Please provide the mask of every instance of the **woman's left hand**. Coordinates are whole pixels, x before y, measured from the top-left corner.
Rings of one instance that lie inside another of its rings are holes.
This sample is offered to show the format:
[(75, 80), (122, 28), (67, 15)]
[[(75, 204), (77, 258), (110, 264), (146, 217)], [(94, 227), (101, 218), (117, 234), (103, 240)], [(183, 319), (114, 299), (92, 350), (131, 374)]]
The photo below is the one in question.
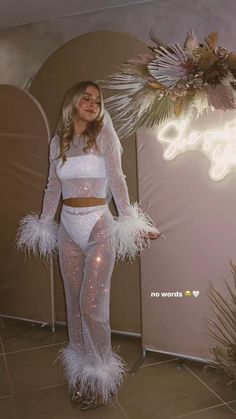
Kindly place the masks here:
[(153, 240), (158, 238), (161, 237), (161, 233), (159, 232), (155, 233), (149, 232), (148, 235), (149, 239), (153, 239)]

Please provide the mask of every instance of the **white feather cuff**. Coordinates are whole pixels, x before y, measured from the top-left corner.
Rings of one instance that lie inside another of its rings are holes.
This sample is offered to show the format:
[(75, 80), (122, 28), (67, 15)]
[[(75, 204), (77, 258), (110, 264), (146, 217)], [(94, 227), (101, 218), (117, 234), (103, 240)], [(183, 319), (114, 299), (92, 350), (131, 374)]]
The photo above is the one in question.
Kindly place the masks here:
[(18, 249), (21, 249), (28, 253), (32, 253), (36, 256), (47, 257), (53, 254), (57, 249), (57, 243), (58, 231), (59, 227), (57, 223), (50, 218), (46, 218), (40, 219), (38, 215), (34, 213), (30, 213), (32, 214), (27, 215), (20, 220), (16, 238), (16, 244)]
[(113, 223), (111, 223), (108, 233), (109, 235), (111, 245), (113, 249), (116, 253), (116, 259), (121, 261), (126, 259), (132, 262), (135, 258), (141, 251), (150, 246), (150, 240), (148, 236), (149, 232), (155, 233), (159, 232), (151, 218), (140, 208), (138, 203), (136, 202), (130, 205), (130, 215), (121, 216), (115, 219)]

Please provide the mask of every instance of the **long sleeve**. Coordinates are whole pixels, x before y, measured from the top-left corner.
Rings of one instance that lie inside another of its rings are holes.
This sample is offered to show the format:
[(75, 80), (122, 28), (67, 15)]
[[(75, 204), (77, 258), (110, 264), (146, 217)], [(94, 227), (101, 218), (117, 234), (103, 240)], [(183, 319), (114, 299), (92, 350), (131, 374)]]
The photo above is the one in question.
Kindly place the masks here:
[(127, 185), (125, 180), (125, 176), (122, 169), (120, 145), (119, 140), (113, 127), (107, 127), (105, 126), (102, 131), (100, 137), (100, 142), (101, 152), (105, 160), (105, 165), (108, 182), (118, 210), (119, 215), (111, 226), (109, 233), (110, 233), (111, 245), (114, 246), (117, 256), (117, 260), (122, 260), (127, 259), (131, 261), (145, 248), (150, 246), (150, 240), (148, 237), (148, 232), (157, 233), (158, 231), (154, 223), (151, 219), (141, 208), (137, 202), (131, 204), (129, 197)]
[(43, 204), (42, 211), (40, 218), (41, 220), (45, 218), (52, 219), (54, 218), (59, 202), (61, 194), (61, 184), (59, 179), (56, 174), (55, 168), (56, 164), (56, 159), (59, 153), (59, 148), (58, 137), (53, 137), (50, 143), (49, 160), (50, 165), (49, 168), (49, 172), (47, 186), (44, 192)]
[(115, 201), (119, 215), (120, 216), (130, 215), (130, 202), (127, 185), (125, 180), (125, 176), (122, 169), (121, 158), (121, 154), (118, 145), (118, 139), (115, 137), (117, 136), (115, 132), (109, 128), (104, 128), (102, 134), (102, 139), (101, 143), (102, 153), (105, 160), (105, 164), (108, 183)]
[(50, 143), (50, 148), (49, 157), (50, 165), (47, 186), (45, 192), (44, 191), (43, 205), (41, 216), (35, 213), (28, 214), (20, 220), (18, 230), (17, 229), (16, 242), (17, 248), (35, 256), (41, 256), (47, 259), (50, 256), (57, 251), (58, 237), (58, 231), (59, 227), (53, 219), (55, 215), (58, 205), (61, 193), (61, 185), (55, 171), (55, 158), (59, 155), (55, 153), (58, 148), (58, 138), (54, 136)]

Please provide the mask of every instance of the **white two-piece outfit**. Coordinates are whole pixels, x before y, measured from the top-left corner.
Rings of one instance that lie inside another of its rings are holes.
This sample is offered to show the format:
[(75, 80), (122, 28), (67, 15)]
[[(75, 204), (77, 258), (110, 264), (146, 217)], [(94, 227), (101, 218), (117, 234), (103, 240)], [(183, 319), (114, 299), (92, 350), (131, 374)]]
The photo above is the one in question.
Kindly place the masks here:
[[(106, 112), (105, 123), (96, 140), (98, 148), (83, 150), (86, 142), (82, 137), (74, 136), (70, 147), (66, 154), (66, 161), (62, 165), (62, 159), (58, 159), (60, 152), (59, 137), (53, 137), (50, 144), (50, 167), (47, 187), (44, 194), (43, 209), (40, 218), (34, 214), (28, 215), (22, 219), (18, 234), (18, 246), (48, 257), (58, 246), (60, 266), (65, 289), (69, 338), (69, 345), (61, 351), (66, 377), (72, 391), (79, 382), (81, 392), (85, 394), (89, 391), (102, 397), (107, 402), (112, 398), (121, 384), (126, 371), (125, 363), (119, 355), (112, 349), (109, 316), (110, 284), (115, 260), (132, 259), (150, 243), (146, 237), (148, 232), (158, 232), (157, 228), (148, 215), (143, 212), (137, 203), (131, 204), (121, 164), (121, 147), (110, 118)], [(53, 220), (62, 194), (63, 198), (95, 197), (106, 198), (106, 204), (89, 207), (71, 207), (63, 204), (59, 229)], [(119, 217), (113, 217), (108, 205), (112, 193), (118, 210)]]

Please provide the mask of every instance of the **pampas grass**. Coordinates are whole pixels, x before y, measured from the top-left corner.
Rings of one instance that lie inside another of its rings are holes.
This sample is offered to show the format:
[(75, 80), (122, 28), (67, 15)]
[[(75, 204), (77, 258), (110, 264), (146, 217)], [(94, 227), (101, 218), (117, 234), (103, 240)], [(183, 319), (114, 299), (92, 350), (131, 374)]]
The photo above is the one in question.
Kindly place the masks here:
[(208, 320), (208, 328), (209, 334), (219, 343), (210, 350), (214, 355), (219, 368), (229, 377), (232, 379), (228, 384), (233, 384), (236, 380), (236, 265), (230, 262), (233, 279), (233, 290), (225, 279), (224, 281), (229, 293), (229, 299), (224, 298), (217, 289), (215, 289), (212, 285), (209, 291), (209, 296), (214, 305), (214, 312), (218, 321), (212, 320)]

